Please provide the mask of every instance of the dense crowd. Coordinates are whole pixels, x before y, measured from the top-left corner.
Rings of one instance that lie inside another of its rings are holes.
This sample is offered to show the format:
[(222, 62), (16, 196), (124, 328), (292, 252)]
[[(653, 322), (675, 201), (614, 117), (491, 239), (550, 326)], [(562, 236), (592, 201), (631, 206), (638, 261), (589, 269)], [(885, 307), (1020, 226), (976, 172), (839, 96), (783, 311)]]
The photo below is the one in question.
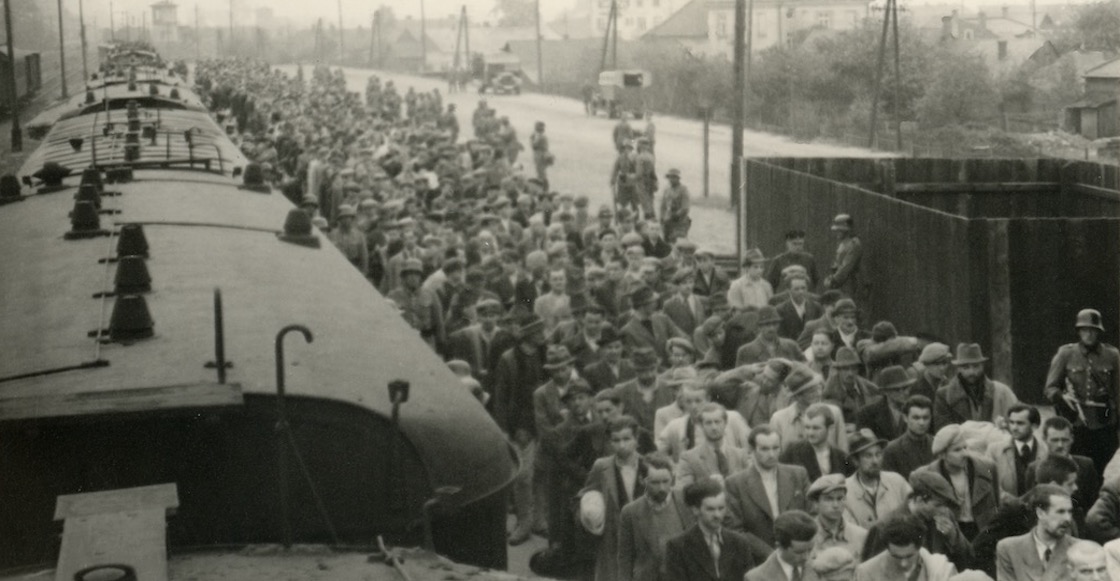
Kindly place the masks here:
[[(417, 94), (371, 76), (364, 95), (348, 91), (341, 73), (322, 68), (292, 78), (257, 62), (226, 59), (199, 63), (196, 74), (200, 91), (269, 182), (281, 189), (390, 300), (489, 411), (520, 453), (523, 469), (513, 487), (511, 545), (544, 534), (549, 545), (531, 560), (537, 573), (602, 581), (633, 580), (1036, 580), (1120, 578), (1120, 467), (1116, 453), (1120, 352), (1099, 340), (1105, 330), (1100, 313), (1088, 308), (1077, 314), (1069, 345), (1058, 346), (1041, 394), (1054, 407), (1043, 410), (1020, 402), (1010, 386), (987, 377), (985, 353), (967, 338), (952, 349), (945, 342), (905, 335), (887, 320), (865, 327), (867, 277), (854, 217), (842, 213), (818, 232), (789, 231), (780, 256), (749, 250), (733, 278), (718, 265), (714, 254), (689, 241), (688, 192), (675, 169), (658, 176), (652, 138), (620, 123), (613, 136), (619, 156), (608, 182), (615, 200), (592, 211), (587, 196), (557, 193), (548, 184), (552, 157), (544, 124), (536, 123), (525, 147), (511, 123), (480, 100), (469, 130), (461, 132), (453, 105), (444, 105), (438, 91)], [(805, 238), (827, 233), (836, 238), (836, 255), (820, 263), (803, 249)]]

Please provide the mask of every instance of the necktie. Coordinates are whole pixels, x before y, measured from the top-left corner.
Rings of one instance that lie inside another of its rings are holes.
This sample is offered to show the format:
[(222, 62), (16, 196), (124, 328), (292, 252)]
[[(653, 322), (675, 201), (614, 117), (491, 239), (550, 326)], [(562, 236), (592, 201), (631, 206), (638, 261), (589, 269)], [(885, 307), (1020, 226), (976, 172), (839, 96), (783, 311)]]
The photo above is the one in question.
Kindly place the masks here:
[(1052, 551), (1050, 548), (1046, 548), (1044, 554), (1044, 561), (1048, 564), (1051, 559), (1052, 555)]
[(720, 449), (716, 447), (715, 452), (718, 469), (721, 475), (725, 477), (729, 474), (729, 467), (727, 458), (724, 452)]
[(651, 319), (644, 319), (640, 322), (647, 331), (650, 335), (656, 337)]
[(794, 566), (792, 572), (792, 577), (791, 581), (802, 581), (802, 570), (800, 566)]

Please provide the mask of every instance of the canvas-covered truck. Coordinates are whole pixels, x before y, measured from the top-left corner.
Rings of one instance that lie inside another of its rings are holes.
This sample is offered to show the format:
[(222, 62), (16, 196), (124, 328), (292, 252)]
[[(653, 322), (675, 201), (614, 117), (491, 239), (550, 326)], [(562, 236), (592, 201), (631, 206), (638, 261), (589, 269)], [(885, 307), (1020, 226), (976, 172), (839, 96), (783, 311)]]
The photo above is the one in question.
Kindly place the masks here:
[(598, 80), (598, 86), (592, 98), (591, 109), (593, 114), (604, 113), (610, 118), (618, 118), (629, 115), (638, 118), (644, 117), (646, 110), (645, 89), (652, 84), (652, 76), (649, 71), (634, 69), (630, 70), (607, 70), (600, 72)]

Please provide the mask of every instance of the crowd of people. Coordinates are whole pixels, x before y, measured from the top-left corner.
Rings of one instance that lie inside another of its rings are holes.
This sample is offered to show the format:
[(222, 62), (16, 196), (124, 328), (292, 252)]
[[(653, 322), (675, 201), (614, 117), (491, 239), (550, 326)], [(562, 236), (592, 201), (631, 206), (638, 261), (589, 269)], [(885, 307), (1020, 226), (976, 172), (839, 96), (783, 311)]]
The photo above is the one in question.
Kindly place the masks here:
[(1102, 342), (1102, 314), (1089, 308), (1077, 314), (1069, 345), (1058, 346), (1041, 394), (1054, 410), (1025, 405), (1008, 385), (988, 377), (982, 347), (964, 337), (959, 345), (903, 334), (887, 320), (866, 327), (866, 285), (854, 216), (839, 214), (827, 227), (836, 238), (836, 255), (820, 263), (805, 250), (806, 231), (790, 230), (782, 254), (769, 258), (759, 249), (748, 250), (734, 277), (723, 271), (714, 254), (689, 241), (688, 193), (677, 170), (666, 171), (667, 186), (658, 192), (652, 143), (640, 135), (614, 141), (620, 155), (610, 178), (616, 199), (592, 212), (587, 196), (558, 193), (549, 186), (548, 169), (554, 162), (543, 123), (535, 124), (530, 139), (532, 169), (518, 163), (523, 146), (509, 120), (479, 101), (469, 136), (461, 135), (453, 104), (445, 106), (438, 92), (417, 93), (371, 77), (364, 96), (347, 90), (342, 74), (317, 67), (308, 82), (251, 61), (226, 59), (198, 64), (199, 89), (221, 118), (231, 120), (244, 151), (381, 291), (484, 405), (520, 453), (522, 471), (512, 487), (510, 545), (545, 535), (549, 547), (533, 556), (532, 567), (540, 574), (604, 581), (754, 580), (997, 581), (1120, 578), (1120, 461), (1115, 461), (1120, 351)]

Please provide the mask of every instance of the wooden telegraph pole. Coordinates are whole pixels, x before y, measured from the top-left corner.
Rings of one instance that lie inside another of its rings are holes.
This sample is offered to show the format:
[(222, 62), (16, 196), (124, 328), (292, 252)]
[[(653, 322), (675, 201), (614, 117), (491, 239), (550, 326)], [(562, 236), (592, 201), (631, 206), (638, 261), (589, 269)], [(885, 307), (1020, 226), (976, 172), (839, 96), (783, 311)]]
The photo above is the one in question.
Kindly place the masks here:
[[(68, 93), (66, 79), (66, 70), (64, 40), (65, 36), (63, 26), (62, 0), (58, 0), (57, 4), (58, 12), (58, 19), (59, 41), (60, 51), (61, 95), (63, 99), (68, 98)], [(15, 60), (14, 55), (10, 55), (12, 67), (15, 68)]]
[(9, 78), (4, 81), (8, 85), (12, 112), (12, 123), (10, 136), (12, 152), (22, 152), (22, 133), (19, 122), (20, 113), (16, 81), (16, 59), (14, 53), (14, 46), (11, 7), (12, 0), (4, 0), (4, 10), (8, 58), (9, 64), (8, 68)]
[(84, 81), (89, 79), (86, 32), (84, 20), (84, 0), (79, 0), (80, 37), (82, 55), (83, 75)]
[(745, 201), (741, 199), (743, 180), (742, 169), (745, 104), (746, 73), (745, 69), (746, 51), (749, 41), (747, 37), (747, 15), (746, 0), (735, 0), (734, 40), (733, 61), (734, 89), (732, 141), (730, 198), (736, 213), (736, 248), (737, 262), (741, 263), (743, 248), (743, 240)]

